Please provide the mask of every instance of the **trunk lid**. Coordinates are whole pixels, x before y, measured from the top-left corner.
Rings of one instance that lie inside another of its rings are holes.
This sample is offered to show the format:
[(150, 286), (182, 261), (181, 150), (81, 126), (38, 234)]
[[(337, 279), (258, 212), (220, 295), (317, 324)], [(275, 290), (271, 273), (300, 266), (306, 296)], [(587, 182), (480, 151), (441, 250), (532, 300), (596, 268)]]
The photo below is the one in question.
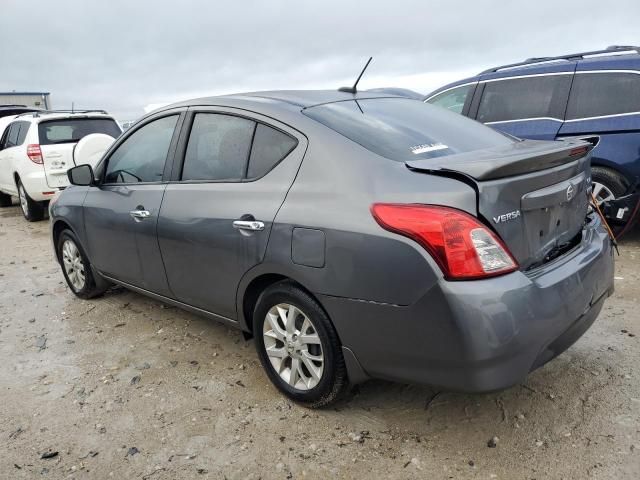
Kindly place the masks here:
[(554, 142), (523, 140), (509, 145), (444, 157), (405, 162), (411, 170), (458, 178), (472, 185), (478, 193), (478, 214), (498, 233), (520, 265), (521, 269), (526, 270), (545, 263), (573, 246), (579, 239), (588, 209), (588, 191), (590, 187), (590, 144), (582, 141)]
[(73, 149), (77, 143), (65, 143), (63, 144), (40, 145), (47, 184), (50, 188), (64, 187), (68, 185), (68, 181), (66, 171), (76, 165), (73, 161)]

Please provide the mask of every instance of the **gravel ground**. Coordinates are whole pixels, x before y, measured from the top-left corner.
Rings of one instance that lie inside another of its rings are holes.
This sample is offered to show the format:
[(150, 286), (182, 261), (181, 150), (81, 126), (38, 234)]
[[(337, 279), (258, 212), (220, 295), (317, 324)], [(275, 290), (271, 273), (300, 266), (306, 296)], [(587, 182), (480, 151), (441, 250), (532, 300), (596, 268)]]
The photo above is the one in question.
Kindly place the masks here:
[(608, 300), (598, 321), (577, 344), (546, 366), (531, 374), (524, 384), (493, 394), (473, 395), (439, 392), (427, 387), (371, 381), (356, 388), (334, 408), (314, 412), (291, 403), (278, 394), (264, 375), (251, 343), (244, 340), (241, 333), (119, 288), (94, 301), (79, 301), (67, 289), (51, 251), (47, 222), (25, 223), (17, 206), (0, 210), (0, 478), (44, 478), (188, 479), (195, 478), (339, 478), (520, 479), (640, 479), (640, 337), (640, 232), (637, 228), (622, 245), (617, 265), (616, 293)]

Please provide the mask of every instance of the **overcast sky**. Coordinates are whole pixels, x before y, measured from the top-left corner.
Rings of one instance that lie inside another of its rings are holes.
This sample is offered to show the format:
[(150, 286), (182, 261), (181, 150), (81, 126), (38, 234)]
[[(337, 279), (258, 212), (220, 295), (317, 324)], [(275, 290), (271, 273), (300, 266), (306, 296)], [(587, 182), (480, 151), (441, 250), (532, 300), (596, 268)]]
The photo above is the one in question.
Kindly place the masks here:
[(25, 90), (50, 91), (53, 107), (97, 107), (109, 109), (120, 120), (137, 119), (148, 105), (202, 96), (265, 89), (333, 88), (352, 83), (369, 55), (375, 57), (359, 87), (401, 86), (426, 93), (446, 83), (477, 73), (481, 69), (526, 58), (602, 48), (612, 44), (640, 45), (640, 0), (619, 0), (615, 2), (550, 0), (526, 1), (401, 1), (397, 0), (349, 2), (345, 0), (287, 1), (275, 0), (198, 1), (100, 0), (0, 0), (0, 91)]

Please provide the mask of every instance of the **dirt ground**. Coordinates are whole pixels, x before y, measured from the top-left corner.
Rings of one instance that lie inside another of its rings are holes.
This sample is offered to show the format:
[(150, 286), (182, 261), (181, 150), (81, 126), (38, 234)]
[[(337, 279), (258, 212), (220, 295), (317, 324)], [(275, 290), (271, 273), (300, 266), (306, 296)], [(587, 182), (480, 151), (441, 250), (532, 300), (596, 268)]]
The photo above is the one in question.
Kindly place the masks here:
[[(52, 254), (47, 222), (28, 224), (15, 206), (0, 211), (0, 478), (182, 479), (193, 478), (307, 478), (640, 479), (640, 245), (640, 229), (633, 231), (623, 243), (617, 263), (616, 294), (608, 300), (598, 321), (577, 344), (546, 366), (531, 374), (524, 384), (495, 394), (473, 395), (439, 392), (427, 387), (371, 381), (356, 388), (337, 407), (313, 412), (291, 403), (277, 393), (262, 370), (251, 342), (246, 342), (241, 333), (119, 288), (92, 302), (79, 300), (68, 290)], [(494, 436), (499, 440), (493, 449), (487, 444)]]

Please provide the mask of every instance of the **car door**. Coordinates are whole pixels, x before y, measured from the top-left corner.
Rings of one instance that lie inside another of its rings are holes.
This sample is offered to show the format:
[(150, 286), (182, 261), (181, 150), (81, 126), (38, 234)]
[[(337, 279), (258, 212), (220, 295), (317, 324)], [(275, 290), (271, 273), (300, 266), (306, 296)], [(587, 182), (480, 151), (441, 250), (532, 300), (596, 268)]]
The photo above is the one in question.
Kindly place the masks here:
[(161, 295), (168, 295), (169, 293), (156, 236), (157, 222), (163, 195), (169, 178), (182, 115), (180, 111), (172, 111), (159, 114), (146, 120), (115, 144), (98, 168), (100, 180), (98, 186), (89, 188), (84, 204), (84, 218), (87, 246), (92, 263), (99, 271), (115, 279)]
[(640, 71), (628, 70), (619, 71), (611, 70), (589, 70), (589, 64), (578, 66), (572, 87), (565, 122), (559, 133), (560, 137), (583, 137), (598, 136), (598, 142), (592, 153), (592, 164), (607, 166), (623, 173), (633, 181), (640, 171), (640, 94)]
[(295, 177), (306, 148), (306, 138), (290, 127), (258, 115), (252, 116), (230, 109), (198, 109), (189, 114), (178, 151), (182, 152), (174, 164), (182, 166), (174, 171), (172, 182), (167, 186), (160, 214), (158, 237), (170, 289), (177, 300), (229, 319), (236, 319), (236, 293), (241, 278), (248, 270), (262, 261), (273, 221)]
[(14, 177), (15, 163), (18, 159), (19, 155), (19, 146), (24, 142), (30, 123), (23, 121), (16, 121), (8, 125), (5, 130), (0, 139), (0, 187), (3, 191), (16, 195), (17, 191)]
[(560, 67), (555, 67), (553, 73), (535, 74), (519, 76), (495, 78), (495, 73), (481, 80), (480, 97), (475, 114), (477, 120), (501, 131), (522, 138), (546, 140), (554, 140), (563, 123), (575, 63)]

